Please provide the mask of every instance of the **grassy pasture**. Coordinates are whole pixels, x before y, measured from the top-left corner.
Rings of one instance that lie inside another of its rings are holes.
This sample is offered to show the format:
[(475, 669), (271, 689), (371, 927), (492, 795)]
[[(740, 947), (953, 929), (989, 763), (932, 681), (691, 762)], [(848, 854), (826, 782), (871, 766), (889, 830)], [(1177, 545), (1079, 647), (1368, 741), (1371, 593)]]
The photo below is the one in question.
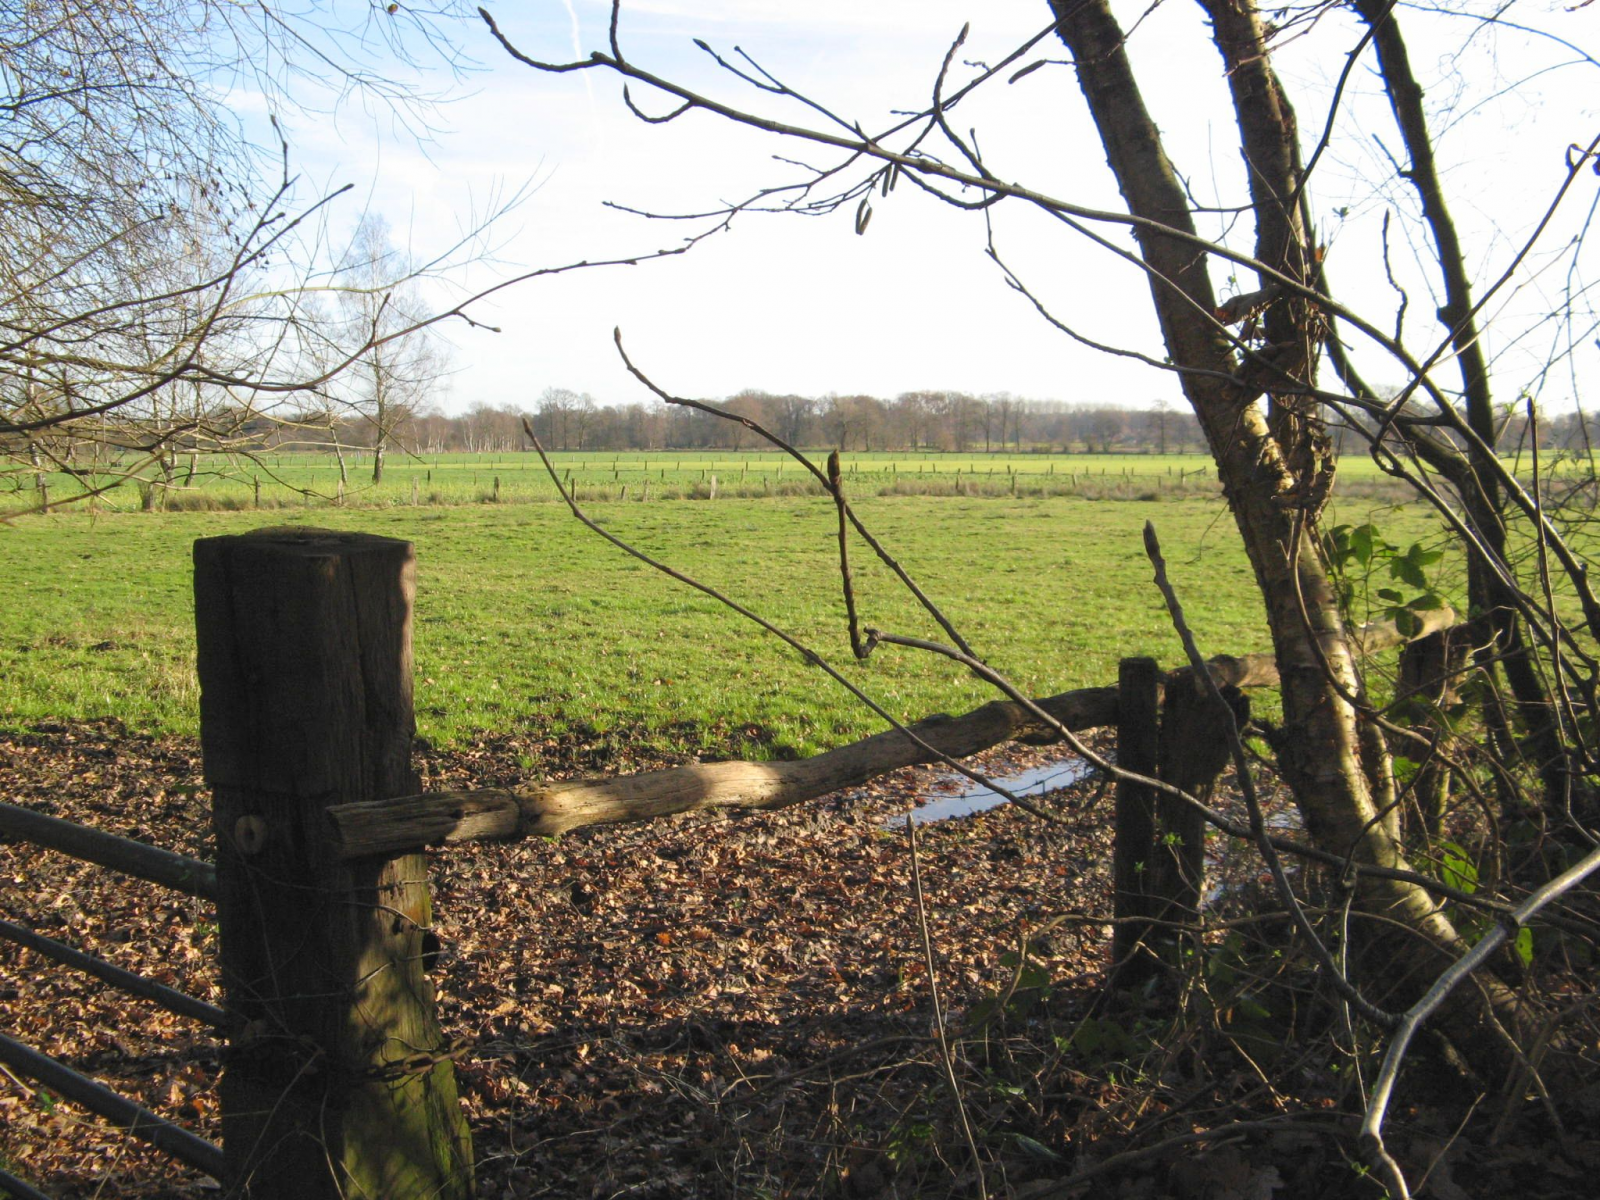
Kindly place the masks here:
[[(554, 502), (543, 503), (157, 512), (65, 510), (0, 526), (0, 571), (9, 595), (0, 624), (0, 725), (70, 717), (116, 716), (144, 730), (194, 731), (197, 721), (189, 547), (195, 538), (283, 523), (350, 528), (409, 539), (418, 546), (419, 584), (415, 633), (418, 728), (429, 739), (448, 742), (529, 723), (640, 735), (688, 748), (739, 746), (760, 753), (811, 752), (879, 727), (843, 690), (751, 625), (601, 541)], [(883, 495), (857, 486), (862, 516), (986, 658), (1035, 694), (1114, 681), (1119, 656), (1146, 653), (1174, 666), (1182, 658), (1141, 550), (1141, 524), (1154, 519), (1201, 643), (1208, 652), (1243, 653), (1267, 648), (1255, 586), (1219, 493), (1139, 490), (1140, 500), (1069, 495)], [(756, 609), (821, 652), (900, 717), (964, 711), (992, 695), (947, 661), (883, 647), (864, 666), (850, 660), (838, 584), (833, 510), (820, 495), (774, 493), (691, 505), (586, 500), (588, 510), (619, 536)], [(896, 632), (940, 638), (941, 633), (859, 543), (851, 552), (865, 622)], [(867, 460), (869, 476), (970, 472), (974, 460), (939, 455), (924, 473), (910, 456)], [(651, 472), (729, 471), (738, 457), (651, 457)], [(1395, 540), (1427, 530), (1426, 517), (1414, 508), (1377, 517)], [(560, 460), (581, 481), (610, 470), (605, 455)], [(514, 476), (553, 501), (555, 489), (519, 455)], [(483, 464), (458, 457), (428, 469), (469, 479)], [(1352, 498), (1338, 520), (1366, 521), (1372, 506)], [(1019, 456), (995, 461), (999, 470), (1049, 465)], [(1111, 472), (1123, 459), (1092, 456)]]
[[(391, 452), (382, 485), (372, 485), (370, 456), (346, 451), (344, 483), (334, 454), (266, 454), (253, 459), (201, 459), (193, 479), (180, 469), (170, 487), (141, 480), (96, 499), (96, 508), (112, 511), (278, 508), (432, 506), (498, 502), (521, 503), (555, 500), (555, 490), (536, 454), (529, 452), (415, 455)], [(993, 453), (849, 453), (843, 458), (847, 486), (854, 495), (1079, 496), (1088, 499), (1140, 499), (1215, 495), (1215, 468), (1205, 455)], [(817, 484), (800, 465), (779, 452), (754, 451), (558, 453), (552, 456), (556, 469), (585, 501), (709, 499), (714, 479), (718, 498), (764, 498), (817, 494)], [(1386, 486), (1370, 460), (1354, 457), (1341, 466), (1345, 480), (1370, 488)], [(114, 476), (89, 473), (75, 481), (59, 474), (45, 477), (51, 496), (70, 496), (87, 482), (110, 483)], [(19, 507), (37, 500), (32, 473), (10, 476)], [(814, 452), (820, 466), (826, 455)]]
[[(420, 732), (437, 741), (533, 721), (652, 733), (693, 746), (755, 738), (802, 753), (876, 727), (839, 688), (757, 629), (599, 540), (554, 504), (274, 513), (279, 522), (351, 528), (410, 539), (418, 546), (417, 703)], [(1206, 645), (1236, 653), (1264, 647), (1249, 572), (1219, 501), (1191, 499), (1160, 504), (1024, 498), (1003, 501), (912, 496), (863, 500), (862, 513), (980, 651), (1030, 690), (1049, 691), (1114, 680), (1118, 655), (1144, 651), (1171, 663), (1180, 655), (1144, 561), (1138, 532), (1147, 516), (1156, 519)], [(144, 729), (194, 730), (196, 719), (189, 547), (196, 537), (249, 530), (267, 521), (256, 513), (77, 514), (25, 518), (0, 531), (0, 570), (9, 585), (0, 649), (0, 723), (112, 715)], [(991, 697), (945, 661), (882, 648), (865, 666), (850, 663), (836, 573), (833, 512), (820, 498), (795, 497), (685, 505), (594, 504), (592, 511), (610, 530), (732, 595), (811, 643), (899, 715), (962, 711)], [(883, 567), (857, 547), (853, 559), (865, 618), (886, 629), (935, 637), (939, 631), (906, 600)]]

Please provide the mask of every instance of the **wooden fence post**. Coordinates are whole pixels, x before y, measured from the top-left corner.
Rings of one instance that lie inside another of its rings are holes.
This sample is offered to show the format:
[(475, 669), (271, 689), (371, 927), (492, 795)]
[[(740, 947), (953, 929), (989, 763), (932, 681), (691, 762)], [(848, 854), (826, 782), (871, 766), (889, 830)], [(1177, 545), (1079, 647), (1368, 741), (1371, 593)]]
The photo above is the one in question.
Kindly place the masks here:
[[(1158, 777), (1207, 803), (1212, 797), (1217, 777), (1231, 763), (1231, 737), (1225, 717), (1209, 694), (1198, 686), (1191, 672), (1183, 671), (1169, 675), (1163, 698), (1160, 734)], [(1196, 922), (1204, 888), (1206, 821), (1198, 809), (1164, 793), (1156, 802), (1156, 846), (1149, 887), (1153, 900), (1152, 915), (1173, 923), (1161, 937), (1173, 941), (1182, 926)], [(1239, 728), (1249, 719), (1249, 701), (1238, 688), (1227, 686), (1222, 689)]]
[[(1396, 701), (1411, 701), (1399, 708), (1396, 714), (1432, 741), (1441, 734), (1438, 709), (1458, 702), (1457, 687), (1469, 663), (1473, 627), (1441, 629), (1404, 645), (1399, 656)], [(1452, 769), (1436, 755), (1424, 754), (1422, 764), (1411, 788), (1413, 803), (1404, 810), (1404, 816), (1421, 820), (1421, 830), (1412, 830), (1433, 839), (1442, 839), (1452, 780)]]
[(205, 777), (214, 790), (221, 968), (228, 1006), (245, 1024), (222, 1073), (223, 1143), (232, 1194), (264, 1200), (333, 1200), (348, 1197), (462, 1200), (473, 1193), (470, 1140), (424, 967), (424, 935), (432, 924), (426, 862), (420, 854), (332, 861), (323, 810), (335, 803), (415, 794), (420, 788), (412, 766), (411, 610), (415, 563), (410, 543), (375, 536), (304, 529), (279, 529), (198, 541), (193, 550)]
[[(1134, 988), (1149, 979), (1165, 952), (1198, 917), (1204, 886), (1206, 822), (1198, 809), (1176, 798), (1141, 785), (1118, 782), (1114, 848), (1114, 957), (1117, 987)], [(1118, 766), (1175, 785), (1205, 802), (1210, 799), (1217, 777), (1230, 761), (1231, 745), (1225, 716), (1187, 671), (1176, 672), (1164, 680), (1152, 658), (1122, 659), (1119, 675)], [(1248, 700), (1239, 689), (1229, 686), (1222, 690), (1240, 726), (1249, 716)]]
[[(1115, 802), (1113, 866), (1114, 902), (1113, 960), (1116, 985), (1125, 988), (1137, 987), (1152, 975), (1154, 963), (1150, 947), (1151, 928), (1144, 919), (1153, 915), (1149, 886), (1156, 845), (1155, 794), (1149, 786), (1118, 780)], [(1160, 669), (1154, 659), (1143, 657), (1122, 658), (1119, 667), (1117, 766), (1153, 778), (1157, 773)]]

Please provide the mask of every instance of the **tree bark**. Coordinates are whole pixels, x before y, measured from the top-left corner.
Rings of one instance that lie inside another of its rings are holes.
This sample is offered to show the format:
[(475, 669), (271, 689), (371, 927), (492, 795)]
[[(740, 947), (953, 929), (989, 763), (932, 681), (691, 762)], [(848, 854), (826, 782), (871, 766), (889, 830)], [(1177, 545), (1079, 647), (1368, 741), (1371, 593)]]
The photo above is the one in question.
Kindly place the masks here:
[[(1141, 227), (1138, 236), (1155, 306), (1171, 360), (1181, 369), (1184, 392), (1201, 423), (1258, 582), (1281, 678), (1285, 725), (1276, 746), (1281, 771), (1318, 846), (1361, 862), (1390, 868), (1407, 866), (1389, 823), (1379, 813), (1367, 773), (1357, 712), (1350, 700), (1364, 691), (1351, 639), (1347, 635), (1315, 532), (1321, 466), (1308, 413), (1296, 410), (1293, 422), (1269, 422), (1257, 400), (1268, 387), (1281, 398), (1310, 371), (1309, 351), (1293, 335), (1302, 318), (1291, 312), (1281, 318), (1289, 340), (1273, 371), (1260, 372), (1234, 354), (1212, 314), (1218, 311), (1204, 256), (1191, 241)], [(1186, 233), (1195, 233), (1186, 198), (1143, 101), (1124, 48), (1124, 36), (1106, 0), (1052, 0), (1060, 36), (1073, 56), (1081, 88), (1130, 212)], [(1302, 279), (1304, 250), (1282, 201), (1296, 181), (1255, 176), (1295, 163), (1295, 153), (1262, 144), (1294, 137), (1292, 119), (1277, 103), (1276, 82), (1257, 69), (1233, 84), (1248, 164), (1267, 263)], [(1411, 952), (1408, 960), (1430, 975), (1467, 948), (1422, 888), (1394, 880), (1363, 878), (1362, 904), (1413, 930), (1432, 954)], [(1248, 57), (1232, 40), (1250, 36), (1255, 10), (1208, 2), (1226, 61)], [(1485, 988), (1499, 1014), (1515, 1016), (1516, 998), (1486, 979)], [(1253, 54), (1266, 63), (1257, 28)]]

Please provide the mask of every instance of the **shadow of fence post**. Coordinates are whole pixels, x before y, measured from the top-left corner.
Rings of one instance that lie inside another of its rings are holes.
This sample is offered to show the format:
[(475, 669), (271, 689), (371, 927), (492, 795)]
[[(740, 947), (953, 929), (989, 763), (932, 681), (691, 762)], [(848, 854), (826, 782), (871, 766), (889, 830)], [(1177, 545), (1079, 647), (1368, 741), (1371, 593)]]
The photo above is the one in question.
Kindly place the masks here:
[(323, 811), (331, 804), (412, 794), (420, 790), (412, 765), (411, 607), (415, 564), (409, 542), (300, 528), (200, 540), (193, 547), (204, 770), (214, 794), (222, 983), (242, 1029), (227, 1054), (221, 1082), (224, 1154), (233, 1195), (292, 1200), (463, 1198), (472, 1195), (472, 1148), (424, 965), (424, 934), (433, 924), (425, 858), (417, 853), (335, 861)]

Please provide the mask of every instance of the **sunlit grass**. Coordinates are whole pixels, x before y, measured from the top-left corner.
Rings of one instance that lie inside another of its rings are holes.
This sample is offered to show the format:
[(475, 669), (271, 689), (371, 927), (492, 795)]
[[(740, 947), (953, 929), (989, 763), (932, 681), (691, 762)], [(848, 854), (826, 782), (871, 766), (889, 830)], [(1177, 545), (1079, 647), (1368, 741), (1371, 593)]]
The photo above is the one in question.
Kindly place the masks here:
[[(873, 731), (881, 724), (798, 656), (707, 598), (659, 575), (600, 540), (554, 504), (408, 509), (50, 515), (27, 518), (0, 532), (0, 563), (10, 596), (0, 648), (0, 723), (13, 724), (63, 717), (119, 716), (139, 728), (194, 731), (198, 709), (194, 683), (190, 547), (193, 539), (279, 523), (302, 523), (405, 537), (417, 545), (416, 704), (421, 733), (445, 741), (524, 724), (638, 731), (690, 748), (761, 742), (776, 753), (807, 752)], [(1193, 497), (1163, 502), (905, 496), (861, 499), (860, 511), (984, 656), (1035, 694), (1113, 681), (1119, 656), (1144, 652), (1174, 665), (1181, 655), (1145, 563), (1139, 531), (1146, 517), (1156, 522), (1200, 638), (1210, 652), (1264, 650), (1267, 641), (1252, 578), (1220, 499)], [(948, 661), (883, 647), (864, 665), (850, 660), (838, 579), (833, 508), (822, 498), (792, 497), (678, 504), (595, 503), (591, 510), (610, 530), (744, 602), (811, 644), (901, 718), (964, 711), (993, 697), (989, 691)], [(895, 632), (943, 636), (862, 546), (853, 559), (865, 620)]]

